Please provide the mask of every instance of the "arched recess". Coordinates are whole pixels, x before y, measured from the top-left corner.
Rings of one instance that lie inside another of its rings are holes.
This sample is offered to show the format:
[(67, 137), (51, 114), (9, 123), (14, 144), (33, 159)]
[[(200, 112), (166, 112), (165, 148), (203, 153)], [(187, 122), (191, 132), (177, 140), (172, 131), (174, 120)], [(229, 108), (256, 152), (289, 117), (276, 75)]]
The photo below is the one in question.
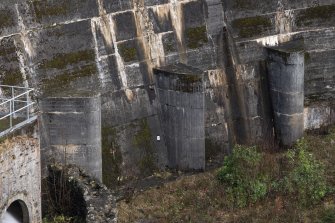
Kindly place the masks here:
[[(11, 222), (24, 223), (30, 223), (29, 218), (29, 213), (27, 205), (21, 200), (17, 200), (13, 202), (12, 202), (5, 212), (5, 218), (11, 219)], [(12, 221), (15, 219), (17, 221)]]

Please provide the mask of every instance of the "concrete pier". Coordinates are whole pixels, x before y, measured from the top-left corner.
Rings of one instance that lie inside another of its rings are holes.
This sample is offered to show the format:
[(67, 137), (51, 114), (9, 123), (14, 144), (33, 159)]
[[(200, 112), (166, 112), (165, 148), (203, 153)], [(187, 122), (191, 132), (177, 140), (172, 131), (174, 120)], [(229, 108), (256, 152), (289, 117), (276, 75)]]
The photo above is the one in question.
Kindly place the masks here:
[(155, 69), (154, 71), (156, 79), (156, 89), (158, 94), (160, 105), (160, 115), (161, 125), (163, 130), (168, 151), (169, 167), (176, 167), (180, 169), (204, 169), (205, 165), (205, 113), (204, 92), (203, 71), (181, 64), (177, 64)]
[(268, 68), (270, 91), (274, 116), (275, 134), (281, 145), (287, 146), (291, 146), (295, 141), (303, 136), (304, 128), (304, 54), (300, 46), (287, 45), (282, 47), (278, 47), (268, 48)]
[(100, 95), (95, 96), (79, 97), (47, 97), (42, 99), (40, 105), (42, 111), (41, 120), (42, 135), (41, 138), (41, 153), (43, 173), (45, 172), (46, 164), (56, 161), (68, 164), (74, 164), (84, 169), (93, 176), (101, 180), (102, 176), (101, 136), (101, 108)]

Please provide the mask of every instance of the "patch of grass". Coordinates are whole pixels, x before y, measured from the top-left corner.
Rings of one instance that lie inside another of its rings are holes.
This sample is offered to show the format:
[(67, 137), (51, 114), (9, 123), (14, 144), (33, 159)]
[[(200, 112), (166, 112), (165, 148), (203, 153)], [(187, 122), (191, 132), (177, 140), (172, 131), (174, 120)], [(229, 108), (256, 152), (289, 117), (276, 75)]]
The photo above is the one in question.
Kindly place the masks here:
[[(279, 222), (309, 222), (326, 223), (333, 222), (333, 207), (329, 207), (328, 203), (334, 204), (334, 190), (330, 190), (321, 200), (318, 191), (323, 195), (324, 189), (324, 179), (330, 187), (335, 187), (335, 129), (331, 128), (328, 135), (305, 135), (304, 145), (298, 144), (296, 149), (291, 152), (284, 151), (275, 153), (257, 150), (239, 152), (238, 161), (246, 160), (246, 162), (240, 162), (239, 168), (245, 169), (246, 172), (240, 173), (246, 178), (262, 176), (268, 176), (267, 184), (268, 188), (265, 196), (257, 190), (257, 184), (248, 196), (255, 192), (263, 196), (255, 202), (251, 198), (251, 203), (241, 208), (231, 205), (229, 198), (229, 192), (226, 187), (216, 180), (221, 171), (220, 169), (188, 176), (179, 177), (176, 181), (165, 184), (159, 187), (154, 187), (143, 192), (135, 193), (134, 197), (128, 202), (122, 201), (118, 203), (118, 222), (135, 222), (141, 220), (164, 223), (177, 222), (242, 222), (272, 223)], [(294, 186), (294, 191), (285, 190), (279, 182), (286, 177), (291, 178), (292, 182), (299, 182), (302, 178), (302, 188), (321, 188), (321, 190), (298, 189), (299, 186)], [(301, 205), (300, 191), (307, 191), (312, 198), (316, 194), (312, 206)], [(321, 162), (324, 167), (324, 173), (320, 182), (315, 182), (319, 176), (314, 176)], [(239, 177), (223, 176), (231, 182), (240, 182)], [(232, 173), (236, 173), (240, 170), (233, 169)], [(309, 182), (310, 186), (304, 183)], [(292, 153), (288, 158), (288, 153)]]
[(295, 196), (298, 200), (299, 204), (306, 206), (310, 206), (318, 202), (326, 195), (327, 191), (327, 185), (324, 166), (321, 162), (316, 159), (312, 153), (308, 151), (308, 145), (304, 139), (298, 141), (294, 149), (287, 152), (286, 156), (288, 160), (288, 164), (290, 168), (290, 170), (284, 178), (283, 180), (284, 186), (283, 190), (290, 193)]
[(325, 174), (328, 182), (332, 187), (331, 191), (335, 191), (335, 127), (331, 127), (327, 130), (328, 134), (320, 136), (320, 135), (311, 134), (305, 135), (305, 139), (308, 146), (307, 151), (313, 154), (313, 156), (323, 164), (325, 169)]
[(335, 221), (335, 207), (333, 206), (334, 207), (329, 207), (324, 210), (321, 215), (321, 218), (320, 223), (334, 223)]
[[(214, 205), (223, 206), (224, 201), (219, 198), (223, 196), (223, 189), (213, 190), (216, 184), (216, 182), (212, 180), (214, 176), (214, 171), (196, 176), (185, 177), (177, 181), (165, 185), (161, 188), (154, 188), (147, 191), (134, 197), (132, 201), (128, 204), (123, 202), (119, 204), (118, 220), (122, 223), (135, 222), (140, 219), (152, 220), (154, 222), (170, 223), (171, 222), (215, 222), (215, 217), (208, 212), (208, 208)], [(216, 194), (216, 200), (211, 200), (212, 192)], [(214, 209), (212, 213), (216, 213)]]

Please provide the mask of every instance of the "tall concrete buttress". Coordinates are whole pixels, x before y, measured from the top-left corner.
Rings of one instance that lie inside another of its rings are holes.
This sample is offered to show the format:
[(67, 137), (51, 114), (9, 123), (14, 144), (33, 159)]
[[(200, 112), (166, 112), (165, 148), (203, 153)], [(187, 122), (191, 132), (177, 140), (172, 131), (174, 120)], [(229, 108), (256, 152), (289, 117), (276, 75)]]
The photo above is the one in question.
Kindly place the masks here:
[(62, 97), (46, 97), (41, 100), (39, 104), (42, 113), (41, 118), (41, 147), (42, 169), (42, 174), (46, 174), (45, 169), (48, 164), (54, 161), (70, 164), (74, 164), (86, 170), (91, 175), (102, 181), (102, 166), (101, 143), (101, 103), (99, 94), (94, 96)]
[(301, 46), (297, 45), (288, 44), (284, 46), (278, 47), (268, 48), (268, 63), (269, 85), (273, 109), (275, 133), (280, 144), (286, 146), (291, 146), (295, 141), (303, 136), (304, 128), (304, 54)]
[(156, 81), (156, 88), (160, 104), (160, 119), (168, 151), (169, 167), (176, 167), (180, 169), (205, 169), (205, 109), (203, 72), (199, 70), (183, 64), (176, 64), (163, 67), (154, 70)]

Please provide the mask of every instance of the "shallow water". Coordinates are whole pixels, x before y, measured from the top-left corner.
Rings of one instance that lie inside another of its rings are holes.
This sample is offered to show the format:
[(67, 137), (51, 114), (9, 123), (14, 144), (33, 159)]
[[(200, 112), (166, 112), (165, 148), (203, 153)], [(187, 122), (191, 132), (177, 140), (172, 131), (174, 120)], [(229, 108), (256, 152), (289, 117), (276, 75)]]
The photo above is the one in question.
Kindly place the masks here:
[(21, 223), (13, 217), (10, 213), (6, 212), (1, 220), (1, 223)]

